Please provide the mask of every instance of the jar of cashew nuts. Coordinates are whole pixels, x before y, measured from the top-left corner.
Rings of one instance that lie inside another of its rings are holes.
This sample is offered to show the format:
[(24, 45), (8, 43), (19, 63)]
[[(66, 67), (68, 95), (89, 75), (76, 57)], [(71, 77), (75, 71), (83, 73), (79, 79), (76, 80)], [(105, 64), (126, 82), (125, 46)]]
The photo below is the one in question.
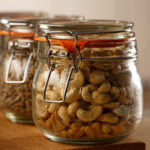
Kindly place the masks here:
[(36, 70), (38, 65), (37, 56), (35, 51), (36, 47), (35, 48), (34, 33), (34, 27), (38, 19), (27, 19), (23, 20), (17, 19), (7, 19), (7, 24), (5, 21), (5, 26), (6, 27), (4, 38), (5, 42), (3, 46), (3, 59), (0, 65), (0, 71), (1, 69), (0, 76), (0, 108), (8, 119), (14, 122), (21, 123), (32, 123), (32, 83), (35, 71)]
[(119, 141), (131, 134), (134, 129), (140, 122), (142, 115), (142, 90), (141, 81), (135, 63), (137, 59), (137, 54), (135, 34), (133, 30), (133, 23), (124, 21), (102, 20), (90, 21), (79, 21), (67, 23), (38, 24), (35, 38), (38, 42), (38, 49), (39, 65), (34, 78), (33, 89), (33, 118), (36, 125), (46, 137), (54, 141), (67, 143), (82, 144), (107, 143)]

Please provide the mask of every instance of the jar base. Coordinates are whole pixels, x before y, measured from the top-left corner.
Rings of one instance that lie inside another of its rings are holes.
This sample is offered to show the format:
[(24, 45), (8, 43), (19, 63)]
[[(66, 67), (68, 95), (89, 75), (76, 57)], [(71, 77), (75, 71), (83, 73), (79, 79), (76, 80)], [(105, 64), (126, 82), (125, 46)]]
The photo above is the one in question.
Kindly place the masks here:
[(108, 138), (98, 139), (91, 139), (87, 140), (79, 139), (71, 139), (65, 138), (54, 136), (52, 136), (45, 132), (42, 133), (49, 139), (53, 141), (58, 142), (70, 144), (78, 144), (82, 145), (87, 144), (108, 144), (118, 142), (124, 139), (130, 135), (130, 134), (123, 135), (121, 136), (117, 136)]
[(3, 111), (4, 115), (11, 121), (15, 123), (19, 123), (28, 124), (33, 124), (33, 120), (32, 119), (28, 119), (21, 117), (19, 117), (10, 112), (6, 111)]

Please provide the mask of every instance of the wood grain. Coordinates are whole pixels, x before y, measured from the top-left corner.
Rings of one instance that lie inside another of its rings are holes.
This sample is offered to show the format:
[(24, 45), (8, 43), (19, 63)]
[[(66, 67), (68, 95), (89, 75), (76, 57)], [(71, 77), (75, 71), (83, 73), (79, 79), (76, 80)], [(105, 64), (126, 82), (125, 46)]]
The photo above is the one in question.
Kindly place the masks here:
[(74, 145), (59, 143), (53, 142), (43, 136), (41, 132), (34, 126), (33, 125), (17, 124), (13, 123), (6, 119), (2, 113), (0, 111), (0, 150), (94, 150), (135, 150), (145, 150), (145, 146), (144, 142), (142, 142), (133, 138), (134, 137), (130, 137), (126, 139), (121, 142), (112, 144), (98, 145)]

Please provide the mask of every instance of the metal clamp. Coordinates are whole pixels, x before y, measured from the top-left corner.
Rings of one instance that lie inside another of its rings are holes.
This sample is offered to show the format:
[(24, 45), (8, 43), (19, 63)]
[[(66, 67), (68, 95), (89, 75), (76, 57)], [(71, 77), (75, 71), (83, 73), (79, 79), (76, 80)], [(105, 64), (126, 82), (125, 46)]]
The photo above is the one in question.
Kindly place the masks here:
[(72, 66), (71, 68), (69, 72), (69, 73), (65, 87), (64, 91), (64, 95), (62, 100), (50, 100), (46, 99), (46, 91), (49, 81), (51, 74), (55, 67), (56, 66), (51, 66), (49, 70), (48, 76), (44, 87), (43, 96), (44, 101), (47, 102), (52, 103), (50, 102), (57, 103), (61, 103), (65, 101), (68, 87), (69, 85), (70, 79), (74, 68)]
[(78, 38), (78, 34), (74, 32), (66, 31), (59, 31), (61, 32), (56, 31), (52, 31), (49, 33), (67, 33), (72, 35), (75, 36), (75, 41), (74, 46), (76, 51), (79, 56), (79, 64), (77, 67), (74, 56), (70, 53), (68, 52), (67, 58), (70, 59), (70, 57), (72, 61), (72, 65), (69, 72), (66, 83), (64, 91), (64, 95), (62, 100), (50, 100), (46, 99), (46, 94), (47, 88), (52, 71), (56, 68), (53, 64), (52, 65), (50, 61), (51, 57), (50, 57), (52, 53), (50, 49), (51, 44), (50, 43), (48, 35), (46, 35), (46, 40), (48, 44), (49, 48), (48, 47), (47, 59), (47, 63), (50, 68), (49, 67), (48, 77), (47, 77), (43, 92), (43, 98), (45, 102), (49, 102), (50, 103), (52, 102), (57, 103), (61, 103), (65, 101), (68, 87), (70, 82), (71, 76), (74, 69), (76, 73), (77, 72), (79, 68), (80, 64), (82, 60), (82, 56), (79, 49), (77, 45)]
[(24, 83), (26, 79), (27, 75), (27, 74), (31, 60), (31, 59), (33, 55), (33, 53), (30, 53), (27, 63), (26, 67), (25, 68), (24, 73), (23, 80), (17, 81), (12, 81), (8, 80), (9, 73), (11, 64), (14, 57), (15, 57), (15, 53), (12, 53), (8, 62), (8, 67), (7, 65), (6, 73), (5, 82), (8, 83)]

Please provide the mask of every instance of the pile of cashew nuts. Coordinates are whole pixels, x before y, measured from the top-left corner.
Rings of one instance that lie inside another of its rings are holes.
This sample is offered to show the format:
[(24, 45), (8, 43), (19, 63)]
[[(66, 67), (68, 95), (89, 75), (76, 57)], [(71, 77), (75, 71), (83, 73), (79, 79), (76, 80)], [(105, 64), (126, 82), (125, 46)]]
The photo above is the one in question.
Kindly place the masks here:
[[(138, 94), (134, 85), (131, 81), (131, 75), (129, 70), (124, 64), (120, 64), (116, 62), (85, 61), (82, 61), (78, 72), (73, 72), (69, 85), (66, 96), (65, 102), (61, 103), (50, 103), (44, 102), (43, 97), (43, 90), (47, 75), (47, 66), (44, 67), (44, 71), (39, 77), (36, 87), (36, 100), (35, 121), (38, 126), (43, 130), (52, 135), (65, 138), (82, 139), (96, 139), (107, 138), (115, 136), (120, 136), (124, 135), (129, 134), (134, 127), (138, 119), (136, 109), (138, 106)], [(65, 66), (67, 67), (57, 68), (52, 72), (46, 94), (46, 99), (57, 100), (61, 100), (64, 95), (64, 88), (67, 80), (68, 74), (70, 67)]]

